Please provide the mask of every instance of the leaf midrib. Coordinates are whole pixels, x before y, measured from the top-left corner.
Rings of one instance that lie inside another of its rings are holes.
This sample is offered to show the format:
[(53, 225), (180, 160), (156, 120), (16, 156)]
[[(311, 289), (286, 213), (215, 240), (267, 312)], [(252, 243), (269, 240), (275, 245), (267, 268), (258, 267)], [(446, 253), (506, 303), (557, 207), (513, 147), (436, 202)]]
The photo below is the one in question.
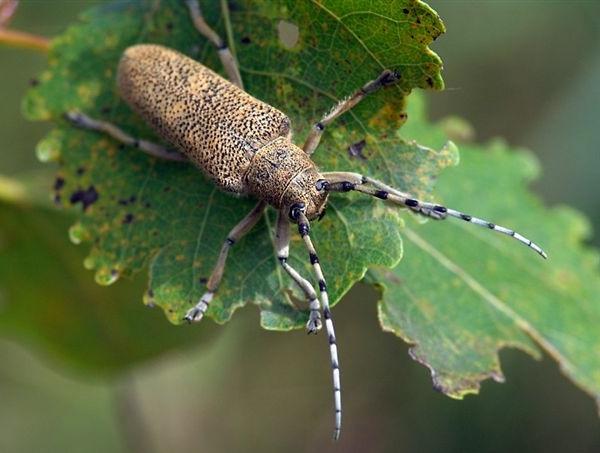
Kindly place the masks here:
[[(528, 335), (562, 366), (560, 367), (575, 380), (575, 373), (576, 367), (541, 333), (497, 296), (488, 290), (476, 279), (465, 270), (418, 235), (413, 229), (407, 227), (403, 230), (406, 238), (423, 251), (431, 256), (441, 265), (460, 279), (472, 290), (495, 309), (502, 313), (510, 319), (524, 332)], [(591, 395), (596, 393), (584, 383), (581, 384)]]

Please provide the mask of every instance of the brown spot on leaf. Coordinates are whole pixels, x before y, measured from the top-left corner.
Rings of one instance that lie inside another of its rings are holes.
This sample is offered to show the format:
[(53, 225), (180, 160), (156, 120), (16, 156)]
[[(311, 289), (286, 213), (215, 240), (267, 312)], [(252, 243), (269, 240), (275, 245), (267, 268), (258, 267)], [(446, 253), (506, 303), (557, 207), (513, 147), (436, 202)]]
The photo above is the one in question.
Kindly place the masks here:
[(403, 100), (394, 100), (387, 103), (378, 111), (375, 114), (369, 121), (369, 125), (374, 128), (382, 130), (393, 128), (397, 129), (403, 125), (406, 120), (406, 115), (404, 111)]

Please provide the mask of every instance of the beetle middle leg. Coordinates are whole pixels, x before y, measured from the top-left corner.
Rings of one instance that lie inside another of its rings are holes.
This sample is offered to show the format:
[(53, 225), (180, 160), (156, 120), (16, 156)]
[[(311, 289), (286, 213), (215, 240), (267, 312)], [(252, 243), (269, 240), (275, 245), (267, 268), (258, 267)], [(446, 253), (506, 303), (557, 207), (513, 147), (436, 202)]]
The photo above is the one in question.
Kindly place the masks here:
[(320, 311), (320, 304), (315, 290), (311, 283), (300, 275), (298, 271), (291, 266), (288, 262), (290, 238), (290, 222), (288, 221), (285, 213), (280, 211), (278, 215), (276, 235), (276, 249), (279, 262), (288, 275), (295, 281), (299, 288), (303, 291), (309, 302), (310, 315), (306, 327), (308, 333), (317, 333), (322, 327)]
[(327, 126), (344, 113), (350, 110), (368, 95), (377, 91), (381, 88), (395, 83), (400, 77), (399, 73), (386, 69), (375, 79), (368, 82), (353, 94), (347, 98), (344, 99), (337, 104), (326, 114), (322, 117), (320, 121), (314, 124), (303, 146), (303, 150), (309, 155), (313, 153), (318, 146), (324, 130)]
[(260, 201), (254, 207), (229, 233), (223, 244), (216, 264), (211, 274), (207, 283), (207, 290), (202, 296), (197, 304), (186, 313), (184, 320), (191, 322), (196, 322), (201, 320), (218, 288), (223, 275), (226, 262), (230, 248), (241, 238), (253, 228), (260, 219), (263, 212), (267, 205), (266, 202)]
[[(194, 25), (199, 32), (213, 44), (216, 50), (230, 81), (243, 90), (243, 84), (238, 65), (226, 42), (210, 27), (204, 19), (199, 5), (198, 0), (186, 0), (187, 5)], [(227, 8), (226, 1), (224, 7)]]

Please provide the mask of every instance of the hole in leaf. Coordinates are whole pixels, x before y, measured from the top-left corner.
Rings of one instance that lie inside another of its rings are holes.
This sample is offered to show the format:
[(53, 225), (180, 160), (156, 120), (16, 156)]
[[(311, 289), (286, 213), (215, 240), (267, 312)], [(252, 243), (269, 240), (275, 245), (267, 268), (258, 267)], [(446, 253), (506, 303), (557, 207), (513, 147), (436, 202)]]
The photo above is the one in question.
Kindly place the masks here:
[(279, 42), (287, 49), (291, 49), (297, 45), (299, 38), (299, 29), (297, 25), (287, 21), (281, 19), (277, 26)]

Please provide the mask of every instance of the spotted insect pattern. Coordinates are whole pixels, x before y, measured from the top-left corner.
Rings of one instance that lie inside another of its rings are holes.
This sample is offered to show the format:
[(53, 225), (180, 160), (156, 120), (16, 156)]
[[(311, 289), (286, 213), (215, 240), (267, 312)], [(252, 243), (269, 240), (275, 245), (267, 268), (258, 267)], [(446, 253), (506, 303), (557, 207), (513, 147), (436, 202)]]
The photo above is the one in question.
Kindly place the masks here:
[[(80, 127), (104, 132), (119, 141), (157, 157), (177, 161), (188, 161), (196, 166), (223, 191), (255, 197), (258, 204), (230, 231), (223, 244), (217, 262), (206, 284), (207, 290), (184, 317), (189, 322), (200, 322), (214, 297), (223, 275), (229, 251), (260, 219), (269, 205), (278, 211), (275, 245), (279, 263), (306, 296), (310, 312), (307, 327), (308, 333), (317, 333), (325, 323), (333, 373), (334, 404), (335, 416), (334, 439), (340, 436), (342, 414), (340, 372), (336, 338), (325, 278), (317, 252), (310, 235), (310, 222), (323, 215), (330, 193), (356, 191), (391, 203), (436, 220), (452, 217), (511, 236), (546, 258), (546, 254), (539, 246), (515, 231), (438, 204), (422, 201), (367, 175), (345, 171), (321, 172), (310, 157), (319, 145), (324, 129), (367, 96), (397, 81), (401, 75), (387, 69), (336, 105), (313, 126), (304, 144), (300, 147), (292, 143), (292, 130), (289, 118), (283, 112), (245, 93), (237, 63), (225, 43), (204, 20), (197, 1), (189, 0), (187, 4), (193, 21), (199, 32), (214, 44), (229, 79), (225, 79), (201, 64), (176, 51), (158, 45), (142, 44), (127, 48), (119, 64), (117, 79), (120, 96), (166, 141), (175, 147), (174, 151), (152, 142), (131, 136), (115, 125), (95, 119), (76, 111), (67, 112), (67, 118)], [(295, 224), (308, 252), (318, 289), (288, 262), (291, 226)], [(349, 151), (361, 156), (362, 142), (350, 146)]]

